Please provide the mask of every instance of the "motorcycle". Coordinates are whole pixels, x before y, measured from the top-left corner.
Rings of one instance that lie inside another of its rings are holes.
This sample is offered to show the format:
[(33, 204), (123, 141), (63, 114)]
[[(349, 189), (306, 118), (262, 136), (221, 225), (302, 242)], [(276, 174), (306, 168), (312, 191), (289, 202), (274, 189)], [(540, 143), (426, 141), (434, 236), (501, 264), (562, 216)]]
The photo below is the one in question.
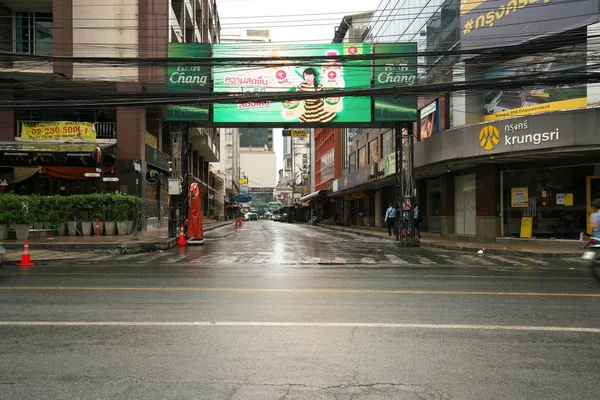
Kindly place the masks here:
[(589, 236), (586, 243), (583, 247), (585, 251), (582, 257), (583, 259), (591, 262), (591, 271), (594, 277), (598, 280), (600, 280), (600, 238)]
[(312, 217), (310, 222), (312, 226), (313, 225), (314, 226), (318, 224), (318, 217), (314, 216), (315, 217)]

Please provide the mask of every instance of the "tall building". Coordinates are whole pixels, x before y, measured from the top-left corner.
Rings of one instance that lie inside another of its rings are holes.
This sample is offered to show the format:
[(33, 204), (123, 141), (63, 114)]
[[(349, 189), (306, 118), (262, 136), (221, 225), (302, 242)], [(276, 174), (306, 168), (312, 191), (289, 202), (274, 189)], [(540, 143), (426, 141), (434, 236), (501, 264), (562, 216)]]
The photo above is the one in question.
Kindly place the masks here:
[[(10, 184), (7, 190), (25, 194), (80, 194), (99, 191), (137, 194), (155, 205), (147, 209), (160, 210), (164, 216), (169, 199), (167, 190), (170, 165), (185, 178), (184, 187), (195, 181), (202, 185), (205, 215), (214, 189), (208, 163), (219, 159), (218, 130), (199, 127), (192, 121), (174, 123), (166, 119), (166, 107), (121, 106), (73, 107), (69, 105), (83, 102), (90, 93), (107, 99), (139, 98), (165, 87), (168, 74), (164, 65), (124, 63), (120, 65), (110, 65), (34, 59), (30, 56), (95, 57), (167, 58), (169, 43), (217, 43), (220, 37), (220, 24), (215, 0), (172, 1), (168, 0), (115, 0), (106, 4), (90, 0), (19, 1), (7, 0), (0, 3), (0, 51), (17, 53), (19, 57), (5, 57), (0, 65), (0, 74), (14, 84), (4, 87), (6, 97), (19, 101), (40, 102), (60, 102), (64, 107), (53, 109), (38, 108), (0, 110), (0, 149), (17, 149), (23, 156), (15, 158), (4, 155), (0, 160), (2, 177)], [(91, 134), (66, 147), (61, 142), (72, 140), (60, 136), (52, 137), (55, 141), (41, 145), (30, 136), (42, 127), (48, 128), (48, 132), (87, 132)], [(103, 167), (103, 173), (116, 179), (104, 183), (83, 174), (94, 171), (100, 162)], [(149, 170), (158, 171), (160, 178), (157, 183), (147, 183), (134, 168), (139, 162), (142, 176)], [(53, 157), (41, 158), (35, 155), (39, 152), (53, 153)], [(97, 162), (93, 156), (97, 147), (103, 155)], [(42, 167), (26, 175), (24, 167)], [(78, 154), (83, 156), (74, 158), (68, 154)]]
[(220, 128), (220, 148), (222, 149), (220, 161), (211, 165), (216, 174), (221, 177), (223, 184), (220, 188), (215, 188), (217, 192), (216, 196), (222, 199), (222, 206), (217, 205), (217, 215), (220, 219), (226, 216), (232, 216), (233, 197), (239, 192), (240, 164), (240, 136), (238, 128)]
[[(498, 242), (535, 238), (539, 240), (578, 239), (581, 232), (589, 231), (588, 220), (592, 199), (600, 197), (600, 166), (597, 162), (600, 151), (597, 147), (600, 89), (598, 85), (575, 80), (576, 74), (587, 71), (594, 61), (587, 57), (598, 46), (593, 38), (598, 33), (600, 17), (597, 0), (570, 2), (532, 2), (517, 9), (501, 7), (490, 11), (490, 2), (464, 2), (457, 0), (433, 0), (425, 2), (396, 0), (382, 2), (371, 18), (365, 40), (372, 43), (415, 42), (419, 51), (430, 51), (428, 57), (418, 57), (418, 83), (486, 81), (489, 87), (484, 90), (418, 97), (418, 118), (414, 125), (414, 172), (416, 183), (416, 200), (422, 219), (421, 232), (468, 240)], [(344, 205), (345, 224), (383, 227), (383, 214), (389, 200), (394, 200), (393, 156), (396, 145), (393, 131), (359, 128), (346, 131), (343, 175), (333, 182), (334, 197)], [(516, 88), (513, 83), (534, 76), (536, 82)], [(510, 51), (489, 53), (489, 48), (509, 48)], [(574, 79), (557, 86), (557, 79)], [(519, 35), (513, 35), (515, 26), (519, 26)]]
[(240, 138), (240, 148), (258, 148), (262, 149), (266, 146), (269, 151), (273, 151), (273, 133), (271, 128), (239, 128)]

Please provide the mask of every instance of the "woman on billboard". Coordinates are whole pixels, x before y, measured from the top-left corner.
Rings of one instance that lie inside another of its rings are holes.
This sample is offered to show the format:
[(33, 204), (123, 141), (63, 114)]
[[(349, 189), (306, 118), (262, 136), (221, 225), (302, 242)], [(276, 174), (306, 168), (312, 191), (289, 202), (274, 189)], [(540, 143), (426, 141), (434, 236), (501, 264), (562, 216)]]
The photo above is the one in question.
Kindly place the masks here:
[[(306, 99), (305, 102), (304, 112), (300, 115), (299, 122), (319, 122), (324, 123), (332, 121), (337, 115), (333, 112), (325, 110), (325, 103), (323, 98), (316, 99)], [(323, 91), (323, 85), (319, 84), (317, 77), (317, 72), (312, 68), (308, 68), (303, 71), (304, 82), (295, 88), (297, 92), (310, 92)]]

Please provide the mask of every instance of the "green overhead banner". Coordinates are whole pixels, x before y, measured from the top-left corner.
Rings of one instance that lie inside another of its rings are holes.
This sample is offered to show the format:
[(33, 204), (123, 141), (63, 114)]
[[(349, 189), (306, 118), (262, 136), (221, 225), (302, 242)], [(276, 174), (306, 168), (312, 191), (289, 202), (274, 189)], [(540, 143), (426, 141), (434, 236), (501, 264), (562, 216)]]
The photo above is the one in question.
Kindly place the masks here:
[[(402, 95), (402, 88), (415, 85), (417, 77), (416, 43), (371, 44), (367, 43), (295, 44), (252, 43), (248, 44), (232, 43), (212, 45), (189, 43), (169, 44), (168, 52), (170, 58), (206, 58), (195, 65), (187, 63), (169, 64), (167, 74), (167, 88), (170, 93), (198, 93), (199, 98), (212, 92), (215, 96), (225, 94), (229, 95), (271, 93), (322, 93), (322, 97), (314, 99), (291, 99), (284, 101), (257, 101), (212, 105), (212, 114), (210, 107), (193, 104), (182, 106), (169, 106), (167, 119), (171, 121), (204, 121), (220, 125), (276, 124), (298, 126), (366, 124), (378, 122), (399, 121), (417, 121), (416, 96)], [(373, 88), (397, 88), (398, 94), (383, 98), (372, 98), (367, 96), (347, 97), (328, 95), (328, 91)], [(237, 61), (242, 58), (262, 58), (276, 61), (265, 62)], [(373, 61), (371, 54), (390, 56)], [(212, 71), (207, 60), (212, 57)]]
[(378, 43), (374, 45), (375, 54), (390, 54), (389, 58), (375, 59), (374, 76), (374, 87), (399, 86), (398, 96), (390, 97), (374, 98), (374, 121), (416, 121), (417, 117), (417, 96), (402, 96), (401, 91), (401, 87), (411, 86), (416, 83), (417, 71), (417, 57), (411, 57), (401, 55), (403, 54), (416, 54), (417, 50), (417, 43), (406, 43), (380, 44)]
[(241, 46), (237, 44), (214, 45), (214, 59), (221, 57), (316, 57), (315, 61), (290, 61), (287, 65), (256, 67), (241, 66), (237, 69), (227, 66), (214, 68), (214, 92), (250, 93), (271, 92), (323, 92), (324, 97), (319, 99), (293, 100), (282, 102), (252, 102), (237, 104), (214, 104), (214, 123), (228, 122), (233, 119), (237, 122), (322, 123), (371, 122), (370, 97), (350, 97), (346, 98), (325, 95), (328, 90), (362, 88), (369, 88), (371, 79), (370, 60), (358, 60), (354, 61), (350, 58), (342, 63), (334, 59), (327, 60), (326, 56), (350, 56), (370, 54), (370, 44), (308, 44), (296, 45), (252, 44)]
[[(167, 68), (167, 91), (170, 93), (191, 93), (204, 92), (209, 93), (211, 89), (211, 67), (203, 65), (177, 64), (169, 64)], [(209, 107), (191, 104), (187, 105), (168, 106), (167, 111), (167, 120), (172, 121), (209, 121)], [(211, 49), (210, 44), (198, 43), (169, 43), (168, 48), (168, 58), (209, 58), (211, 55)]]

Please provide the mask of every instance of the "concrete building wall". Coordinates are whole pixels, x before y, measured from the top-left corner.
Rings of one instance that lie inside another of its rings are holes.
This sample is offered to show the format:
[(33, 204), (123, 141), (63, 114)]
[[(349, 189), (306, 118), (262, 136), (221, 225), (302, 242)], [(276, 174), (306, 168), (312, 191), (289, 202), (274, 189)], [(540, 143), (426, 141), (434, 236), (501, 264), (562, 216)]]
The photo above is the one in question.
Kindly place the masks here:
[[(95, 0), (73, 0), (72, 9), (72, 28), (73, 45), (72, 49), (74, 57), (138, 57), (139, 33), (139, 1), (145, 0), (112, 0), (108, 2), (99, 2)], [(114, 67), (84, 64), (75, 64), (73, 68), (73, 78), (81, 80), (137, 82), (139, 75), (137, 66)]]
[(254, 187), (258, 188), (267, 187), (275, 187), (277, 183), (276, 179), (277, 175), (276, 164), (276, 154), (273, 152), (256, 152), (240, 151), (241, 170), (249, 178), (249, 187)]

